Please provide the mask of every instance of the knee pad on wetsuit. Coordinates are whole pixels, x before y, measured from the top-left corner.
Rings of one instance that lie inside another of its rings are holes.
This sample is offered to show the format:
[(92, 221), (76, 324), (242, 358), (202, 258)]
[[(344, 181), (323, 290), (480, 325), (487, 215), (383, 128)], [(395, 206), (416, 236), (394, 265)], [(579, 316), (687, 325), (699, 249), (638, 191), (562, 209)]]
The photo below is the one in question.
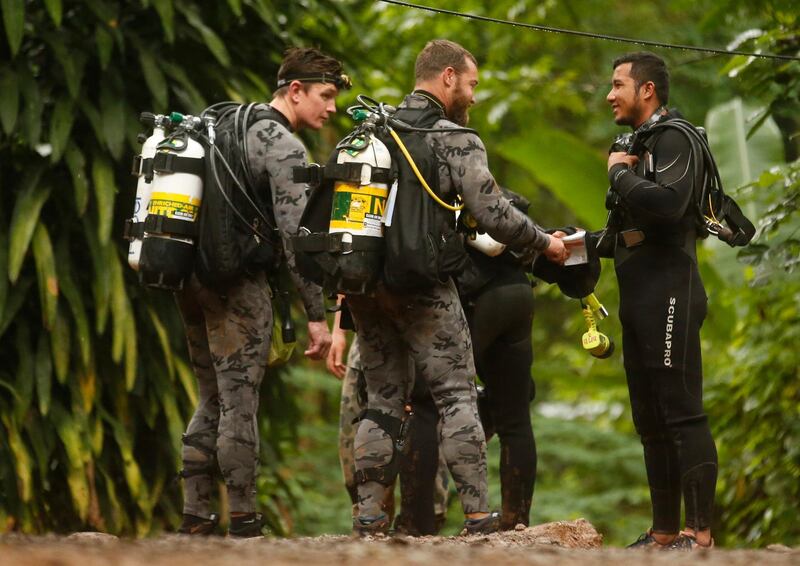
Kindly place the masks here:
[(399, 471), (399, 464), (397, 456), (398, 450), (398, 443), (402, 443), (403, 421), (397, 418), (373, 409), (366, 409), (362, 414), (359, 420), (369, 420), (373, 422), (389, 437), (392, 447), (392, 455), (390, 461), (384, 465), (376, 466), (355, 470), (354, 480), (357, 485), (372, 481), (388, 486), (393, 484)]

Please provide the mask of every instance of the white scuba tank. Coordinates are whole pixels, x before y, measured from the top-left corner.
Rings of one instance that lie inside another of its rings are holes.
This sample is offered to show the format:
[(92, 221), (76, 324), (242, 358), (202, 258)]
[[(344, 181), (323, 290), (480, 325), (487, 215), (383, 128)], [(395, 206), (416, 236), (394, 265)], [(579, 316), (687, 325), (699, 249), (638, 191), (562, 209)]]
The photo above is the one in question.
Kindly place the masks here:
[[(155, 171), (150, 197), (147, 208), (147, 214), (156, 214), (193, 223), (197, 221), (203, 194), (203, 177), (190, 173), (179, 172), (163, 173)], [(186, 137), (186, 149), (176, 149), (169, 146), (169, 141), (162, 144), (158, 151), (167, 154), (174, 154), (184, 157), (202, 159), (205, 155), (205, 151), (202, 145), (191, 137)], [(193, 239), (169, 234), (156, 234), (146, 233), (145, 237), (158, 237), (178, 239), (192, 245)]]
[[(143, 223), (147, 215), (147, 211), (152, 190), (153, 180), (152, 174), (146, 174), (148, 163), (152, 164), (152, 160), (156, 153), (156, 147), (165, 138), (165, 129), (156, 121), (152, 134), (143, 142), (141, 153), (137, 160), (138, 178), (133, 215), (131, 219), (133, 223)], [(142, 239), (134, 236), (129, 243), (128, 262), (131, 268), (138, 272), (142, 245)]]
[[(159, 144), (154, 161), (155, 170), (147, 212), (140, 264), (140, 281), (147, 286), (175, 290), (182, 288), (184, 279), (193, 271), (195, 238), (190, 234), (195, 227), (190, 225), (197, 223), (203, 195), (203, 170), (201, 166), (206, 151), (202, 145), (182, 128), (172, 133)], [(195, 167), (190, 173), (184, 169), (187, 163)], [(166, 164), (166, 170), (159, 164)]]
[(384, 221), (389, 193), (389, 188), (387, 184), (372, 181), (370, 175), (371, 168), (379, 168), (390, 169), (392, 162), (391, 154), (384, 143), (371, 133), (366, 137), (364, 148), (359, 150), (351, 149), (342, 149), (338, 154), (337, 163), (365, 163), (372, 167), (363, 167), (361, 181), (357, 184), (338, 180), (334, 185), (333, 201), (329, 229), (329, 233), (346, 232), (353, 236), (363, 236), (377, 238), (383, 238)]

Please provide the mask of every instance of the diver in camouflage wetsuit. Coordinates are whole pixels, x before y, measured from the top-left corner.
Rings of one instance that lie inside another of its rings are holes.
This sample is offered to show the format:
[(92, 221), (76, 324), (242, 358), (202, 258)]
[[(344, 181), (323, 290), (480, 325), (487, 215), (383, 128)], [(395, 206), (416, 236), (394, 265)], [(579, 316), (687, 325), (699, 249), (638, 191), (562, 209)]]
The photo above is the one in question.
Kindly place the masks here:
[[(176, 298), (185, 326), (192, 365), (199, 383), (199, 403), (183, 438), (184, 519), (179, 532), (190, 534), (210, 534), (216, 528), (217, 516), (210, 510), (214, 467), (217, 463), (226, 485), (231, 516), (229, 534), (237, 536), (258, 536), (261, 532), (261, 516), (256, 511), (256, 479), (259, 445), (257, 415), (260, 383), (266, 368), (273, 324), (270, 290), (264, 269), (252, 266), (240, 280), (222, 290), (204, 287), (195, 274)], [(268, 178), (276, 224), (284, 243), (283, 251), (292, 279), (302, 298), (308, 317), (309, 346), (304, 355), (314, 359), (324, 359), (331, 342), (326, 320), (321, 289), (299, 276), (291, 249), (284, 244), (296, 231), (306, 201), (304, 185), (292, 181), (292, 166), (305, 166), (307, 159), (306, 150), (293, 132), (305, 128), (319, 130), (335, 109), (335, 100), (340, 86), (348, 86), (339, 62), (315, 49), (289, 49), (278, 73), (278, 87), (269, 106), (263, 106), (270, 116), (254, 123), (246, 132), (249, 150), (248, 158), (254, 175)]]
[[(401, 489), (401, 507), (395, 527), (407, 534), (420, 535), (437, 534), (445, 522), (448, 500), (449, 476), (446, 463), (438, 449), (437, 427), (438, 413), (429, 392), (422, 382), (415, 382), (406, 397), (413, 412), (407, 434), (406, 446), (399, 463), (399, 470)], [(366, 385), (359, 352), (358, 337), (355, 333), (348, 352), (345, 332), (339, 325), (338, 312), (332, 333), (333, 342), (327, 357), (327, 369), (342, 381), (339, 432), (339, 458), (345, 485), (353, 505), (353, 518), (358, 516), (358, 498), (355, 480), (354, 439), (360, 417), (367, 405)], [(394, 501), (395, 491), (392, 487), (386, 490), (382, 508), (391, 522), (394, 515)], [(414, 381), (412, 372), (408, 381)]]
[[(354, 532), (361, 534), (387, 531), (389, 523), (380, 506), (387, 486), (390, 482), (395, 454), (394, 440), (398, 437), (403, 416), (404, 386), (411, 356), (418, 377), (425, 380), (435, 401), (441, 420), (440, 446), (456, 486), (465, 516), (466, 532), (491, 532), (499, 527), (499, 514), (488, 512), (486, 476), (486, 446), (484, 434), (478, 420), (471, 339), (466, 319), (452, 280), (412, 295), (395, 293), (380, 284), (373, 295), (346, 297), (359, 334), (362, 361), (367, 383), (368, 409), (357, 430), (355, 444), (359, 515), (354, 521)], [(503, 196), (489, 170), (484, 145), (474, 133), (453, 133), (427, 133), (426, 139), (439, 160), (440, 196), (451, 203), (459, 194), (479, 227), (497, 240), (518, 250), (542, 252), (553, 261), (563, 262), (568, 254), (559, 238), (547, 235)], [(477, 83), (477, 65), (473, 56), (461, 46), (447, 40), (436, 40), (428, 43), (416, 59), (416, 90), (406, 97), (400, 107), (416, 108), (439, 107), (443, 115), (433, 128), (452, 128), (467, 124), (469, 107), (474, 103), (473, 91)]]

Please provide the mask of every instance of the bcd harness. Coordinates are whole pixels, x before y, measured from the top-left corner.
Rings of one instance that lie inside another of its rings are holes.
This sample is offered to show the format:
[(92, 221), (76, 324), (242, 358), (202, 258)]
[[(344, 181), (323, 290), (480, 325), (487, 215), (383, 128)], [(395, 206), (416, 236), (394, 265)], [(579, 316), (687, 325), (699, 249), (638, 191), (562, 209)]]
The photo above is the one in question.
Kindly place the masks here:
[[(747, 245), (755, 234), (755, 228), (733, 198), (725, 194), (718, 168), (709, 147), (704, 130), (679, 117), (669, 113), (662, 107), (647, 121), (634, 132), (618, 136), (610, 151), (625, 151), (632, 155), (639, 155), (645, 150), (652, 152), (658, 138), (655, 134), (669, 128), (674, 128), (681, 132), (689, 142), (694, 158), (694, 175), (692, 204), (695, 214), (696, 237), (705, 238), (711, 233), (732, 247)], [(687, 234), (662, 229), (635, 228), (619, 231), (621, 203), (618, 195), (610, 189), (605, 205), (610, 210), (606, 228), (600, 235), (597, 247), (601, 257), (612, 257), (614, 242), (625, 248), (632, 248), (651, 241), (661, 244), (682, 246), (693, 245), (692, 241), (687, 241)]]

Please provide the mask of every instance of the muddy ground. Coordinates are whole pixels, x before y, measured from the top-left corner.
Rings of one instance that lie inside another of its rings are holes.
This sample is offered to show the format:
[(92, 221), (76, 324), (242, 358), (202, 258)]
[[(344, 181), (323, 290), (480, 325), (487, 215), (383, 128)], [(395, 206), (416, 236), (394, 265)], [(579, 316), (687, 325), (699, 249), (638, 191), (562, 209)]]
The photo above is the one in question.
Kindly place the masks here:
[(800, 549), (775, 546), (760, 550), (735, 550), (717, 549), (692, 553), (632, 551), (602, 547), (602, 538), (587, 521), (579, 521), (545, 524), (521, 530), (482, 536), (462, 537), (394, 537), (359, 540), (344, 536), (285, 539), (268, 538), (237, 540), (219, 537), (200, 539), (171, 535), (139, 540), (127, 540), (95, 533), (79, 533), (68, 537), (7, 535), (0, 537), (0, 565), (39, 566), (95, 566), (112, 564), (116, 566), (203, 566), (215, 564), (240, 566), (245, 564), (294, 565), (330, 564), (395, 566), (400, 564), (439, 565), (506, 565), (577, 566), (645, 564), (651, 566), (697, 562), (710, 566), (800, 565)]

